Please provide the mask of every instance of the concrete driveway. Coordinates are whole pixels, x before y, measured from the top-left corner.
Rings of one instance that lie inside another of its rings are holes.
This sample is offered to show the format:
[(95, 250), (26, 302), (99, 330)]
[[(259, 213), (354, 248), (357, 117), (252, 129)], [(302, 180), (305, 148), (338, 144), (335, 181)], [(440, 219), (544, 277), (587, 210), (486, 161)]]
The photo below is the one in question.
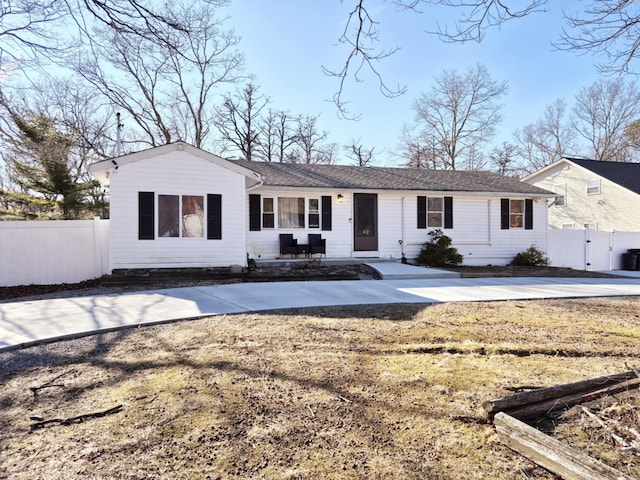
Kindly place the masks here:
[(112, 295), (63, 298), (0, 304), (0, 350), (34, 344), (43, 341), (84, 335), (91, 332), (106, 331), (124, 327), (225, 314), (301, 307), (397, 303), (435, 303), (455, 301), (484, 301), (573, 297), (640, 296), (640, 278), (548, 278), (516, 277), (512, 278), (451, 278), (347, 281), (254, 283), (179, 288)]

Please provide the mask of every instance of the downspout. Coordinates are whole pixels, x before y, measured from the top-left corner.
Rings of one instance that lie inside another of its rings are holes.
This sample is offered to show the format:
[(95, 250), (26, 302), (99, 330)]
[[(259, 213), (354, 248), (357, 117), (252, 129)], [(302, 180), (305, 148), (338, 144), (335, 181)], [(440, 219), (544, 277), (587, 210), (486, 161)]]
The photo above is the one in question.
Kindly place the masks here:
[(488, 202), (487, 218), (488, 224), (488, 239), (489, 247), (491, 247), (492, 234), (491, 215), (491, 199), (489, 199)]
[(406, 264), (407, 260), (405, 256), (405, 252), (404, 248), (405, 244), (405, 197), (401, 197), (401, 238), (399, 241), (401, 249), (401, 263)]

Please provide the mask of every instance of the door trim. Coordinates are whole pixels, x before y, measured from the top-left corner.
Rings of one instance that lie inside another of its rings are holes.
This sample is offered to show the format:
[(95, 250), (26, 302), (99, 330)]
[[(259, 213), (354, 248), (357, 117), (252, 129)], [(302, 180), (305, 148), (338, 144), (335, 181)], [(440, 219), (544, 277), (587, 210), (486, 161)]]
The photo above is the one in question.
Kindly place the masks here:
[[(374, 193), (354, 193), (353, 196), (353, 249), (356, 255), (366, 255), (375, 252), (377, 255), (379, 238), (378, 231), (378, 195)], [(360, 231), (364, 234), (359, 235)]]

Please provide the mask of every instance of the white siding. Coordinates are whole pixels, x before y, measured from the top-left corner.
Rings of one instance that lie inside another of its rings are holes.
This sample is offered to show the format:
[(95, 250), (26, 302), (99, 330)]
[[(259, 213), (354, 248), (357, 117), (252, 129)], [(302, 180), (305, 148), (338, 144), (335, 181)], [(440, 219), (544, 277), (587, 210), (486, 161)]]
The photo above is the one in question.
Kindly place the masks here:
[[(560, 229), (571, 224), (573, 228), (582, 229), (585, 224), (592, 224), (597, 230), (605, 230), (640, 231), (640, 196), (586, 169), (579, 166), (562, 162), (554, 168), (552, 168), (543, 176), (532, 178), (528, 183), (553, 191), (553, 185), (566, 184), (565, 205), (550, 205), (549, 210), (549, 227)], [(600, 179), (600, 194), (587, 195), (587, 181)]]
[[(241, 175), (183, 151), (177, 151), (151, 158), (126, 164), (111, 172), (110, 180), (111, 252), (111, 269), (146, 268), (205, 267), (227, 266), (235, 264), (246, 265), (245, 235), (246, 225), (245, 216), (245, 177)], [(222, 240), (207, 240), (206, 236), (201, 238), (157, 238), (157, 194), (180, 195), (203, 195), (206, 206), (206, 194), (222, 194)], [(156, 198), (155, 240), (138, 240), (138, 195), (140, 191), (155, 192)]]
[[(528, 230), (524, 228), (501, 230), (500, 199), (509, 197), (467, 196), (453, 196), (453, 229), (442, 229), (443, 233), (452, 239), (452, 244), (464, 258), (463, 264), (480, 266), (489, 265), (506, 265), (519, 253), (533, 245), (545, 253), (547, 247), (546, 231), (547, 227), (546, 216), (547, 211), (546, 202), (542, 199), (533, 200), (533, 230)], [(406, 257), (412, 261), (419, 253), (423, 243), (429, 240), (428, 230), (417, 229), (417, 194), (412, 194), (405, 197), (405, 209)]]
[[(403, 251), (408, 260), (412, 261), (418, 254), (423, 243), (429, 240), (428, 230), (417, 228), (417, 197), (428, 193), (408, 192), (378, 192), (378, 251), (369, 253), (353, 251), (353, 193), (341, 191), (300, 191), (289, 189), (275, 189), (259, 188), (250, 192), (266, 197), (288, 196), (292, 197), (319, 198), (323, 195), (332, 195), (332, 231), (324, 231), (317, 229), (278, 229), (276, 219), (276, 228), (252, 232), (248, 232), (248, 252), (253, 258), (270, 259), (279, 257), (279, 233), (293, 233), (300, 243), (306, 243), (307, 233), (320, 233), (327, 241), (327, 257), (340, 258), (353, 258), (368, 256), (386, 259), (401, 259)], [(534, 245), (542, 251), (547, 250), (547, 207), (544, 199), (533, 200), (533, 230), (520, 229), (500, 230), (500, 197), (461, 195), (453, 197), (453, 229), (443, 229), (444, 233), (453, 239), (453, 244), (464, 257), (464, 265), (504, 265), (509, 263), (515, 255)], [(336, 202), (337, 193), (343, 194), (344, 200), (341, 205)]]
[(246, 228), (248, 232), (247, 250), (252, 258), (259, 259), (274, 259), (279, 257), (279, 233), (292, 233), (300, 244), (306, 244), (309, 233), (321, 234), (326, 240), (326, 250), (327, 257), (351, 257), (352, 242), (351, 225), (352, 196), (343, 192), (344, 198), (342, 205), (337, 203), (337, 193), (333, 191), (278, 189), (259, 188), (251, 191), (250, 194), (260, 194), (261, 198), (272, 197), (277, 205), (277, 197), (302, 197), (306, 199), (305, 212), (305, 226), (308, 226), (308, 199), (313, 198), (320, 200), (322, 196), (332, 196), (332, 228), (329, 232), (318, 228), (294, 228), (282, 229), (278, 228), (277, 213), (275, 220), (275, 229), (263, 229), (259, 231), (248, 231), (248, 200), (246, 214)]

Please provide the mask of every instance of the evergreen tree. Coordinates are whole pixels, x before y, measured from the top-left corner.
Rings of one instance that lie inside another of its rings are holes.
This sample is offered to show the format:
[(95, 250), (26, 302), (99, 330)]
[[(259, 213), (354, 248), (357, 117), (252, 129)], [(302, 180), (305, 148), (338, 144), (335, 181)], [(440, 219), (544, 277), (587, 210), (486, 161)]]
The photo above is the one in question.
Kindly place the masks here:
[(75, 170), (70, 159), (71, 151), (76, 142), (75, 134), (62, 132), (58, 127), (55, 120), (41, 113), (29, 113), (21, 115), (12, 110), (8, 110), (14, 127), (14, 135), (7, 138), (9, 145), (9, 154), (6, 160), (9, 177), (13, 189), (6, 189), (0, 193), (4, 212), (0, 212), (3, 218), (43, 219), (77, 219), (87, 215), (87, 193), (96, 187), (95, 182), (80, 182), (81, 172)]

